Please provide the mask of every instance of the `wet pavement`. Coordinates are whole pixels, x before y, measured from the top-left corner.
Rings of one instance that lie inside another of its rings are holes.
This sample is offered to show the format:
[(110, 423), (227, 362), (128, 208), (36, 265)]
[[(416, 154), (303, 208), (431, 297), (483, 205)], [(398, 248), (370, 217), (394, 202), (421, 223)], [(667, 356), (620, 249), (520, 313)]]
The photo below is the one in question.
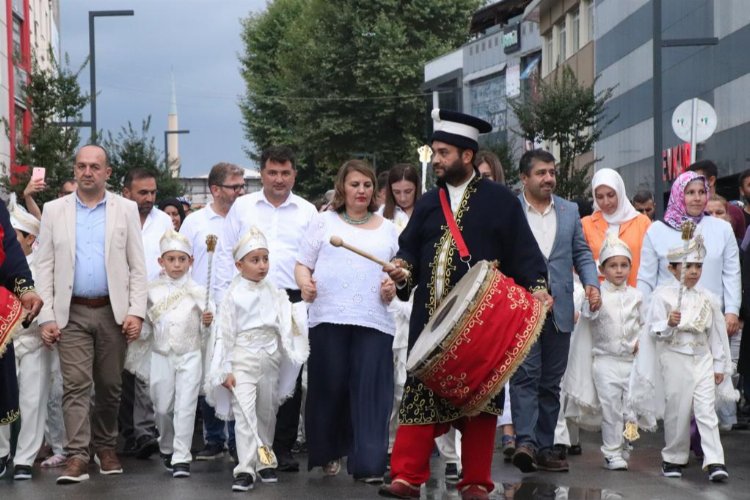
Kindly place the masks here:
[[(569, 458), (571, 471), (567, 473), (538, 472), (530, 474), (522, 474), (510, 464), (505, 464), (499, 451), (495, 456), (492, 474), (497, 486), (491, 498), (502, 499), (571, 499), (704, 499), (717, 500), (750, 498), (750, 431), (733, 431), (722, 435), (730, 478), (726, 484), (710, 484), (699, 463), (692, 459), (681, 480), (661, 477), (659, 452), (663, 435), (643, 433), (632, 454), (629, 471), (608, 471), (603, 469), (597, 434), (582, 432), (583, 455)], [(156, 456), (149, 460), (123, 459), (125, 474), (118, 476), (102, 476), (91, 466), (91, 480), (78, 485), (57, 486), (54, 481), (60, 470), (42, 470), (35, 467), (32, 481), (13, 481), (10, 477), (12, 468), (0, 481), (0, 499), (37, 500), (94, 499), (180, 500), (226, 498), (251, 498), (275, 500), (306, 499), (377, 499), (377, 487), (356, 482), (343, 472), (335, 477), (324, 477), (319, 469), (309, 472), (279, 473), (279, 482), (275, 484), (257, 484), (254, 490), (246, 493), (231, 493), (231, 479), (232, 463), (227, 459), (210, 462), (193, 462), (191, 478), (175, 480), (164, 470)], [(432, 463), (433, 477), (422, 489), (422, 499), (461, 499), (455, 489), (443, 481), (443, 463), (436, 457)], [(304, 470), (305, 455), (299, 455)]]

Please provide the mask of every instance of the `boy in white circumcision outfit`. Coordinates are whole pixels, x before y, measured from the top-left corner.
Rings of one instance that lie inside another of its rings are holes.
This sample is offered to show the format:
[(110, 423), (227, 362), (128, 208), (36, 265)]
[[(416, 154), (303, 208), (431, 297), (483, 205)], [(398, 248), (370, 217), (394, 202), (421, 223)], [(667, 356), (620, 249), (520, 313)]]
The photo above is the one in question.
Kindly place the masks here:
[[(277, 411), (281, 401), (279, 386), (280, 371), (286, 359), (293, 359), (297, 370), (291, 375), (294, 381), (309, 351), (306, 339), (297, 329), (300, 321), (292, 321), (292, 306), (285, 291), (277, 288), (266, 279), (269, 269), (269, 253), (266, 238), (257, 227), (252, 227), (239, 241), (232, 251), (239, 274), (235, 276), (220, 305), (216, 346), (213, 347), (211, 373), (207, 383), (207, 400), (216, 407), (217, 416), (225, 419), (229, 416), (217, 396), (216, 385), (220, 384), (231, 392), (231, 411), (234, 415), (238, 460), (233, 472), (232, 491), (252, 490), (257, 474), (262, 482), (277, 482), (275, 457), (269, 446), (270, 464), (258, 460), (259, 447), (273, 443)], [(302, 345), (296, 352), (293, 344)]]
[[(691, 414), (695, 416), (704, 453), (703, 467), (711, 481), (722, 481), (728, 478), (715, 407), (716, 398), (729, 399), (733, 397), (732, 390), (726, 391), (722, 382), (731, 375), (731, 362), (724, 318), (717, 298), (706, 291), (695, 287), (702, 274), (702, 264), (706, 251), (700, 235), (692, 239), (687, 247), (674, 248), (668, 253), (669, 269), (677, 280), (674, 284), (658, 287), (652, 295), (647, 320), (647, 334), (641, 336), (641, 349), (634, 379), (641, 382), (631, 388), (631, 392), (646, 390), (653, 393), (663, 386), (665, 446), (662, 450), (662, 474), (667, 477), (682, 477), (681, 469), (687, 464), (689, 456)], [(647, 358), (653, 356), (655, 368), (649, 374)], [(656, 346), (653, 350), (646, 345), (648, 336)], [(648, 401), (644, 398), (635, 397), (635, 401)], [(678, 282), (684, 275), (684, 287)]]
[[(189, 270), (192, 263), (192, 246), (187, 238), (170, 228), (164, 234), (159, 241), (161, 256), (158, 261), (163, 270), (160, 277), (149, 283), (147, 316), (142, 335), (143, 340), (150, 345), (150, 357), (147, 353), (145, 368), (150, 389), (150, 395), (154, 405), (156, 425), (160, 433), (159, 447), (164, 466), (176, 478), (190, 477), (191, 448), (196, 408), (202, 375), (202, 346), (213, 319), (211, 304), (206, 311), (206, 289), (192, 280)], [(140, 369), (135, 372), (142, 376), (144, 369)], [(131, 344), (131, 349), (137, 348)]]
[(582, 316), (590, 321), (592, 344), (591, 356), (593, 381), (601, 411), (601, 427), (602, 443), (601, 450), (605, 460), (604, 467), (610, 470), (628, 470), (629, 451), (623, 435), (626, 421), (636, 423), (636, 417), (630, 407), (628, 391), (633, 362), (638, 349), (638, 340), (642, 325), (641, 314), (642, 294), (636, 289), (628, 285), (627, 281), (631, 268), (631, 253), (628, 245), (615, 236), (610, 234), (605, 241), (600, 252), (600, 272), (604, 277), (601, 288), (602, 305), (598, 311), (591, 313), (587, 303), (583, 304)]

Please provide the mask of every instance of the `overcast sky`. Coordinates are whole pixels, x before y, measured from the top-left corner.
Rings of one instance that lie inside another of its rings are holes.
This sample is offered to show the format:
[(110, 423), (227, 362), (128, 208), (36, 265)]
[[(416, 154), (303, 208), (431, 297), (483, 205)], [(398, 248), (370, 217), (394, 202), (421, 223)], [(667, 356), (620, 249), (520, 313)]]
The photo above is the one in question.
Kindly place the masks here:
[[(180, 129), (190, 129), (190, 134), (180, 136), (180, 151), (183, 176), (206, 174), (212, 165), (220, 161), (229, 161), (248, 168), (256, 166), (243, 154), (243, 147), (248, 145), (243, 136), (240, 113), (237, 103), (244, 87), (239, 71), (238, 54), (242, 52), (240, 19), (251, 13), (265, 10), (266, 0), (61, 0), (61, 51), (68, 54), (73, 68), (79, 67), (88, 55), (88, 10), (135, 10), (134, 17), (97, 17), (96, 22), (97, 128), (115, 132), (130, 120), (138, 128), (143, 119), (151, 115), (151, 134), (155, 136), (159, 151), (163, 150), (163, 132), (166, 128), (171, 92), (170, 71), (174, 71)], [(89, 67), (80, 74), (79, 82), (85, 90), (89, 89)], [(88, 139), (91, 131), (82, 129), (82, 137)], [(89, 119), (87, 108), (83, 119)]]

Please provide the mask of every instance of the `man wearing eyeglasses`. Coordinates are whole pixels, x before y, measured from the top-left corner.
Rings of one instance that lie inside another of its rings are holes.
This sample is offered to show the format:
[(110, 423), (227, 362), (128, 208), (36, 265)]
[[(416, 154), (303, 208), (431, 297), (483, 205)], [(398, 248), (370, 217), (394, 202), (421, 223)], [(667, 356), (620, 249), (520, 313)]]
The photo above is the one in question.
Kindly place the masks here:
[[(292, 303), (301, 301), (301, 295), (294, 278), (294, 271), (300, 240), (305, 233), (307, 226), (317, 213), (314, 206), (292, 192), (296, 177), (295, 158), (293, 153), (288, 147), (271, 147), (262, 152), (260, 176), (263, 190), (240, 197), (231, 208), (225, 221), (223, 235), (219, 236), (216, 267), (216, 279), (212, 285), (212, 293), (218, 304), (236, 272), (232, 250), (238, 240), (253, 226), (257, 226), (266, 236), (271, 256), (268, 278), (275, 287), (286, 289)], [(298, 386), (293, 397), (283, 404), (278, 412), (276, 430), (273, 446), (281, 471), (297, 471), (299, 466), (290, 453), (296, 439), (301, 401), (301, 393)], [(274, 477), (268, 478), (261, 477), (262, 481), (273, 481)]]
[[(105, 149), (96, 145), (86, 145), (77, 152), (74, 168), (77, 187), (74, 193), (46, 203), (42, 216), (36, 262), (36, 285), (45, 305), (38, 317), (43, 342), (48, 346), (57, 345), (64, 384), (63, 414), (67, 436), (65, 447), (68, 457), (66, 467), (57, 484), (78, 483), (88, 479), (89, 445), (93, 445), (101, 475), (122, 474), (122, 467), (115, 452), (117, 437), (117, 418), (121, 392), (121, 380), (127, 344), (139, 337), (147, 303), (147, 281), (138, 211), (135, 203), (106, 190), (106, 184), (112, 172)], [(91, 404), (91, 387), (95, 389), (93, 408)]]
[[(219, 162), (212, 167), (208, 176), (208, 184), (213, 200), (203, 208), (192, 213), (183, 221), (180, 231), (192, 244), (194, 261), (192, 268), (192, 277), (194, 281), (209, 288), (208, 277), (208, 255), (206, 243), (206, 237), (211, 234), (221, 237), (224, 220), (237, 198), (244, 194), (245, 184), (243, 168), (231, 163)], [(206, 402), (205, 397), (201, 395), (199, 401), (203, 423), (205, 447), (196, 454), (196, 460), (204, 461), (222, 458), (227, 444), (231, 456), (236, 456), (236, 449), (233, 423), (230, 422), (225, 433), (225, 422), (216, 417), (214, 409)]]

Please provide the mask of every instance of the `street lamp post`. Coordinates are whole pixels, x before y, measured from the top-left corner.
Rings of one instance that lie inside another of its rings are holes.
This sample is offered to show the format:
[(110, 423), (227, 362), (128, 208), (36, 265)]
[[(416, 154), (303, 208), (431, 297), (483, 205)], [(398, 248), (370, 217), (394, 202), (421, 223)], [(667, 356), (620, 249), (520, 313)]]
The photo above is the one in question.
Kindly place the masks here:
[(652, 35), (653, 41), (652, 45), (653, 55), (652, 67), (653, 75), (652, 83), (653, 93), (654, 152), (654, 196), (656, 217), (661, 218), (664, 212), (664, 182), (662, 178), (662, 144), (663, 140), (662, 95), (662, 49), (670, 47), (683, 47), (717, 45), (719, 39), (715, 37), (662, 40), (662, 0), (653, 0), (652, 6), (653, 10), (653, 31)]
[(189, 134), (191, 130), (185, 129), (180, 129), (176, 130), (164, 130), (164, 143), (165, 165), (167, 169), (169, 169), (169, 165), (168, 142), (168, 136), (171, 134)]
[(91, 114), (90, 124), (91, 128), (91, 144), (97, 144), (97, 125), (96, 102), (96, 82), (95, 59), (95, 26), (94, 21), (96, 17), (134, 16), (134, 10), (107, 10), (105, 11), (89, 11), (89, 53), (90, 75), (90, 84)]

